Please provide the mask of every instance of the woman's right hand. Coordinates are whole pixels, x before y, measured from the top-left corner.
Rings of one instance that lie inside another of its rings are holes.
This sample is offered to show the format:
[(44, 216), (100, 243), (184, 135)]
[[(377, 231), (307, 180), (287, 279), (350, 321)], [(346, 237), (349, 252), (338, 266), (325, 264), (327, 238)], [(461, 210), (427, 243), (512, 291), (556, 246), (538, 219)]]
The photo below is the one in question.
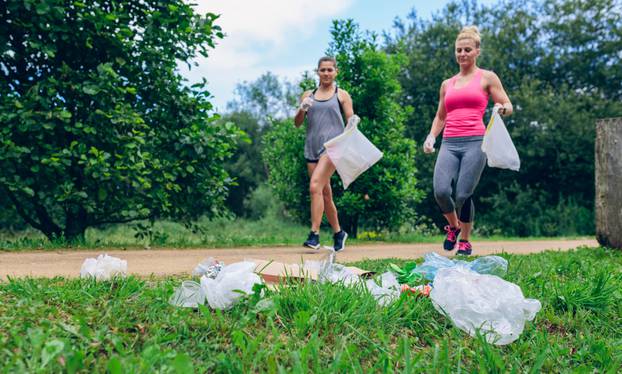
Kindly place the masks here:
[(423, 147), (424, 153), (425, 153), (429, 154), (434, 152), (435, 151), (434, 146), (435, 142), (435, 138), (432, 134), (428, 134), (425, 141), (424, 142)]
[(311, 97), (307, 97), (303, 99), (300, 105), (299, 109), (305, 112), (306, 112), (310, 109), (313, 104), (313, 100)]

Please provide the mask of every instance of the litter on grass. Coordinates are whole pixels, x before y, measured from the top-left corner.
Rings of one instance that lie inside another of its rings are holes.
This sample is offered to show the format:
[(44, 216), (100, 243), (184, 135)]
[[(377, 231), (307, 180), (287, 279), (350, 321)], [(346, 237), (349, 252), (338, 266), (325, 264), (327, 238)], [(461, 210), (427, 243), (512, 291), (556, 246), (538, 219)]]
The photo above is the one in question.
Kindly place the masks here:
[(457, 327), (475, 337), (477, 329), (485, 336), (487, 341), (499, 345), (508, 344), (516, 340), (522, 332), (526, 321), (532, 321), (541, 307), (539, 300), (525, 298), (519, 286), (494, 275), (479, 274), (465, 267), (456, 266), (438, 270), (434, 280), (430, 296), (434, 306), (439, 312), (449, 317)]
[(127, 272), (127, 261), (105, 254), (101, 254), (96, 258), (88, 258), (83, 262), (80, 273), (80, 278), (86, 278), (91, 277), (97, 280), (108, 280), (116, 276), (125, 277)]

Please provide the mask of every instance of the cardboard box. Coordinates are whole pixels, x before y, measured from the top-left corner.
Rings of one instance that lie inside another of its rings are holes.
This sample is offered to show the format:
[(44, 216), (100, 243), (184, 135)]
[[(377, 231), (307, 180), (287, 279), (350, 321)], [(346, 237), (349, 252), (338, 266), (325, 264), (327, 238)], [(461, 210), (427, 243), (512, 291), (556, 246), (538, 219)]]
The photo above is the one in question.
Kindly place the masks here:
[[(317, 269), (306, 269), (300, 264), (288, 264), (279, 262), (251, 259), (249, 259), (257, 264), (255, 272), (263, 278), (266, 283), (277, 283), (287, 277), (301, 280), (305, 279), (318, 280), (319, 276), (319, 273)], [(362, 277), (367, 277), (373, 275), (373, 272), (350, 266), (345, 267), (354, 273)]]

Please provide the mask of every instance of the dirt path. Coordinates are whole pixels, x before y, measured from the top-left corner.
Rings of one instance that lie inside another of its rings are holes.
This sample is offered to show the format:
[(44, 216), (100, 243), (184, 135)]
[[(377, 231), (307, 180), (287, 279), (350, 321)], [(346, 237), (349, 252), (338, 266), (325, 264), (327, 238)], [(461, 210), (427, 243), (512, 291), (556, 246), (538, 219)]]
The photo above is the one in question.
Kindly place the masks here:
[[(136, 275), (147, 276), (152, 274), (157, 276), (179, 274), (188, 274), (204, 258), (211, 256), (227, 264), (247, 259), (273, 260), (288, 263), (300, 263), (302, 259), (319, 259), (326, 251), (315, 251), (297, 247), (257, 248), (241, 248), (211, 249), (193, 249), (177, 250), (173, 249), (153, 250), (109, 250), (105, 252), (112, 256), (118, 257), (128, 261), (128, 272)], [(37, 277), (52, 277), (56, 276), (73, 277), (79, 276), (81, 265), (86, 258), (97, 256), (101, 252), (89, 251), (35, 251), (31, 252), (8, 252), (0, 253), (0, 280), (5, 280), (7, 276), (16, 277), (32, 276)], [(337, 255), (337, 262), (345, 263), (365, 259), (404, 258), (411, 259), (420, 257), (433, 250), (442, 255), (452, 255), (441, 250), (438, 243), (428, 244), (362, 244), (351, 246)], [(476, 242), (476, 254), (481, 255), (504, 252), (519, 254), (526, 254), (550, 250), (567, 250), (582, 246), (598, 246), (596, 240), (584, 239), (582, 240), (559, 240), (484, 242)]]

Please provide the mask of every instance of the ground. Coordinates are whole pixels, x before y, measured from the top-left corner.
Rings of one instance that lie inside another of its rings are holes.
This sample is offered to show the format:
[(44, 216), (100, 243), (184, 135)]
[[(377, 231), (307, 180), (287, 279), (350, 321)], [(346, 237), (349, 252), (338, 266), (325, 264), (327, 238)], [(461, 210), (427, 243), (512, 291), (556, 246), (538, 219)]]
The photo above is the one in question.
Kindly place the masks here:
[[(210, 256), (227, 264), (248, 259), (272, 260), (287, 263), (300, 263), (302, 259), (318, 259), (327, 254), (326, 250), (316, 251), (298, 247), (255, 247), (216, 249), (183, 249), (121, 250), (117, 249), (92, 251), (74, 250), (17, 252), (0, 252), (0, 281), (8, 276), (15, 277), (31, 276), (36, 277), (52, 277), (56, 276), (71, 277), (78, 277), (81, 266), (86, 258), (95, 257), (100, 253), (105, 253), (128, 261), (128, 273), (143, 276), (153, 275), (160, 276), (190, 273), (195, 266), (204, 259)], [(397, 258), (410, 259), (421, 257), (426, 253), (433, 251), (443, 255), (451, 255), (455, 252), (444, 252), (438, 243), (414, 244), (376, 244), (351, 245), (337, 255), (336, 262), (346, 263), (369, 259)], [(474, 255), (483, 255), (503, 252), (517, 254), (524, 254), (540, 252), (547, 250), (568, 250), (582, 246), (597, 247), (597, 242), (592, 239), (579, 239), (577, 240), (541, 240), (476, 242)]]

